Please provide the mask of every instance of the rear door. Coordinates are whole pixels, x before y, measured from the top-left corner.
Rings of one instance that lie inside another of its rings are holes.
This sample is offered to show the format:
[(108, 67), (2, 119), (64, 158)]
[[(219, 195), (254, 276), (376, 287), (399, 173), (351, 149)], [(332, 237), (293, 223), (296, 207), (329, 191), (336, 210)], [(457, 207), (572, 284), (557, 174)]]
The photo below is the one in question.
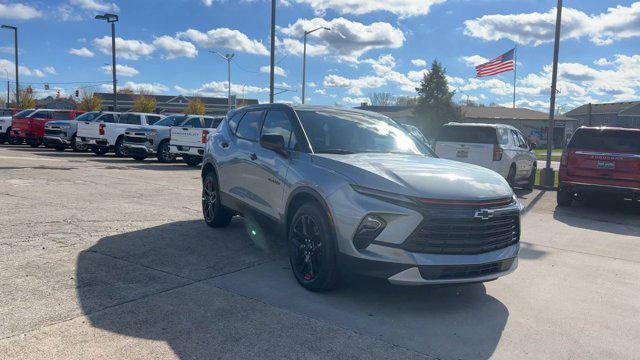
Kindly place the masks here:
[(446, 125), (442, 127), (437, 139), (435, 150), (437, 155), (442, 158), (464, 162), (481, 166), (488, 168), (492, 168), (494, 147), (497, 143), (496, 129), (488, 126)]
[(640, 131), (634, 130), (610, 129), (578, 129), (567, 146), (568, 155), (567, 162), (567, 175), (598, 179), (630, 181), (636, 183), (640, 182)]
[(510, 133), (513, 143), (513, 161), (516, 165), (516, 179), (518, 180), (526, 178), (530, 175), (532, 163), (529, 159), (528, 153), (529, 151), (528, 147), (520, 133), (516, 130), (512, 129), (507, 129)]

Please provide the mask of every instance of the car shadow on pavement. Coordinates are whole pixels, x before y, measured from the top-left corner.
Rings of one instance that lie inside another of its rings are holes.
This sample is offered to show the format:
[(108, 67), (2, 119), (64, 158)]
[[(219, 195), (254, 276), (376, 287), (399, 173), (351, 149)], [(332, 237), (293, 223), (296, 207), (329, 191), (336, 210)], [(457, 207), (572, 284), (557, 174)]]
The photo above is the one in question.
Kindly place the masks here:
[(554, 219), (571, 226), (591, 230), (614, 233), (616, 234), (640, 237), (640, 203), (628, 201), (619, 200), (615, 198), (604, 196), (594, 196), (581, 201), (574, 201), (573, 206), (569, 207), (556, 207), (553, 215)]
[[(176, 222), (102, 238), (93, 246), (80, 253), (77, 260), (77, 296), (83, 311), (95, 327), (131, 337), (166, 341), (179, 358), (215, 357), (231, 345), (235, 348), (249, 347), (238, 353), (251, 354), (259, 345), (254, 342), (263, 340), (279, 326), (296, 329), (298, 325), (290, 319), (308, 322), (311, 318), (426, 354), (455, 358), (490, 358), (500, 339), (509, 315), (508, 308), (497, 299), (487, 294), (484, 284), (457, 286), (417, 287), (394, 286), (385, 281), (353, 275), (347, 276), (342, 287), (332, 292), (319, 294), (306, 291), (296, 283), (289, 268), (284, 241), (270, 235), (276, 232), (258, 221), (234, 218), (230, 226), (222, 229), (211, 229), (201, 220)], [(280, 333), (267, 340), (284, 342)], [(275, 310), (279, 322), (271, 319)], [(290, 356), (297, 357), (294, 348)], [(249, 312), (251, 306), (260, 308)]]
[(87, 160), (90, 161), (114, 166), (113, 169), (120, 165), (120, 168), (129, 170), (133, 169), (142, 170), (165, 171), (188, 170), (194, 171), (195, 170), (200, 170), (200, 167), (191, 167), (179, 160), (172, 163), (161, 163), (156, 160), (155, 157), (151, 157), (143, 161), (138, 161), (131, 158), (117, 158), (113, 156), (108, 157), (95, 157)]

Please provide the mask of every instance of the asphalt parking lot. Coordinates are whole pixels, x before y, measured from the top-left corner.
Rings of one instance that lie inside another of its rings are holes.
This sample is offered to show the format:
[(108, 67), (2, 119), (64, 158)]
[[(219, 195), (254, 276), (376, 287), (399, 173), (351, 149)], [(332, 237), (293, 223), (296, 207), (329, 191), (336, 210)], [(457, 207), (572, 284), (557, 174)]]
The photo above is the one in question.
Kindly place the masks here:
[[(142, 163), (127, 159), (0, 145), (0, 359), (170, 358), (356, 358), (503, 359), (526, 358), (639, 358), (640, 348), (640, 208), (627, 204), (594, 201), (567, 209), (555, 208), (555, 193), (540, 191), (519, 194), (526, 206), (519, 268), (514, 274), (486, 284), (438, 287), (395, 287), (381, 281), (351, 276), (339, 290), (322, 294), (306, 292), (294, 280), (284, 253), (282, 240), (253, 220), (235, 219), (229, 228), (214, 231), (201, 221), (199, 172), (182, 164), (160, 164), (150, 159)], [(246, 229), (257, 229), (257, 236), (249, 236)]]

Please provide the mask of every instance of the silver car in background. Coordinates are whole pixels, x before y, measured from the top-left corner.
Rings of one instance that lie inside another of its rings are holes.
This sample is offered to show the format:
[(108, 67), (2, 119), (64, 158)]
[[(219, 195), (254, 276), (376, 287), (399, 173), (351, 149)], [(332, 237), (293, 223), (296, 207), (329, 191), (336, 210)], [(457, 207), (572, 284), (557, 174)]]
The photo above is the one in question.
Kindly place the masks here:
[(388, 279), (391, 283), (409, 285), (480, 282), (493, 280), (514, 271), (518, 263), (521, 207), (507, 181), (495, 172), (478, 166), (437, 158), (431, 150), (412, 136), (403, 126), (382, 115), (365, 111), (324, 107), (267, 104), (246, 107), (230, 113), (206, 144), (202, 170), (202, 207), (206, 223), (213, 227), (227, 226), (235, 214), (271, 220), (283, 228), (287, 238), (291, 267), (297, 281), (305, 288), (315, 291), (330, 289), (341, 279), (344, 270)]
[(45, 130), (43, 139), (45, 146), (54, 148), (60, 151), (70, 148), (75, 152), (82, 152), (88, 149), (78, 138), (77, 135), (78, 123), (82, 121), (90, 122), (96, 119), (99, 115), (103, 114), (99, 111), (93, 111), (84, 113), (73, 120), (57, 120), (46, 123), (44, 128)]
[(127, 149), (127, 154), (136, 160), (143, 160), (150, 156), (156, 156), (159, 162), (164, 163), (172, 162), (176, 160), (176, 154), (171, 153), (169, 147), (171, 127), (180, 125), (194, 118), (199, 119), (200, 115), (190, 115), (179, 114), (172, 115), (158, 121), (152, 125), (145, 126), (137, 128), (130, 128), (125, 130), (123, 146)]

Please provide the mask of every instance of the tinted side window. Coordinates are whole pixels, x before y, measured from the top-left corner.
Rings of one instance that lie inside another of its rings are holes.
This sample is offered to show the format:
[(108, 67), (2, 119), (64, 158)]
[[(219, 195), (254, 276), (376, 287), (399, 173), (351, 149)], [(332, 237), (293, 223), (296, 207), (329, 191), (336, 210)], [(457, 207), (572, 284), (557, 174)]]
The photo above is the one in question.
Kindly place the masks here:
[(56, 111), (52, 113), (52, 118), (58, 120), (68, 120), (70, 119), (69, 112), (57, 111)]
[(32, 118), (48, 119), (52, 119), (52, 115), (51, 112), (47, 111), (38, 111), (31, 115)]
[(141, 118), (139, 115), (131, 114), (125, 114), (120, 117), (119, 122), (119, 123), (123, 124), (140, 125), (141, 125)]
[(619, 130), (579, 129), (572, 137), (567, 147), (570, 149), (577, 149), (597, 151), (624, 152), (629, 152), (640, 153), (640, 131)]
[(443, 126), (437, 139), (438, 141), (451, 142), (477, 143), (486, 144), (497, 144), (497, 137), (495, 128), (486, 126)]
[(262, 135), (279, 135), (283, 137), (285, 147), (289, 148), (293, 148), (295, 145), (295, 135), (293, 132), (291, 123), (286, 113), (282, 111), (269, 111), (265, 117), (264, 124), (262, 130)]
[(240, 121), (237, 129), (236, 134), (238, 137), (253, 141), (257, 141), (258, 139), (260, 121), (264, 112), (265, 111), (248, 111), (243, 117)]
[(103, 116), (99, 118), (100, 123), (101, 122), (108, 123), (115, 123), (117, 122), (117, 118), (112, 114), (104, 114)]
[(151, 125), (154, 124), (159, 121), (159, 120), (163, 118), (160, 116), (147, 116), (147, 124)]
[(204, 118), (205, 125), (205, 128), (217, 128), (221, 122), (223, 118), (210, 118), (206, 117), (208, 118)]
[(201, 126), (200, 118), (191, 118), (181, 125), (184, 127), (195, 128), (200, 128)]

